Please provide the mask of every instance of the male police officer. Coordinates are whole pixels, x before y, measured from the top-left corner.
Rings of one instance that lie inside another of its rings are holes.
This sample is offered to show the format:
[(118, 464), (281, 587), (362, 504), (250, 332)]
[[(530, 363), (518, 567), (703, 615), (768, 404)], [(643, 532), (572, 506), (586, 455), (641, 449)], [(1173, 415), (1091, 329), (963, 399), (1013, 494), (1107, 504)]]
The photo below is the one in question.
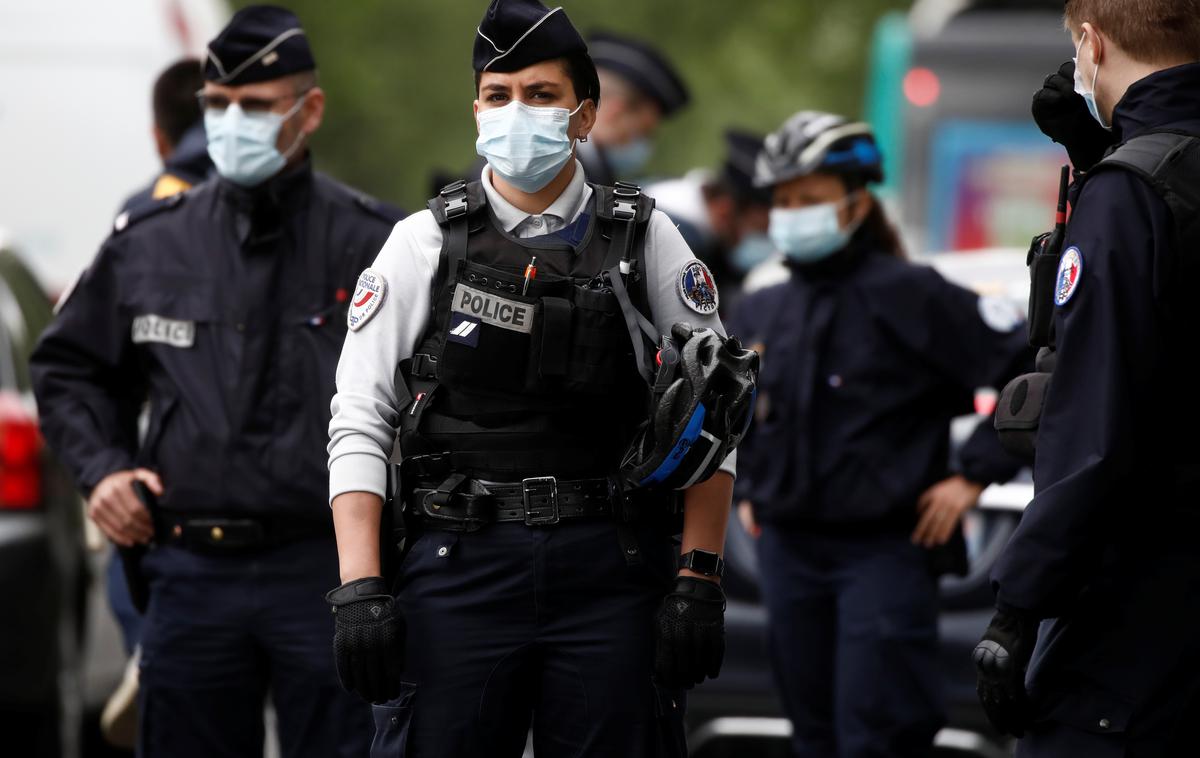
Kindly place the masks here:
[[(587, 48), (561, 8), (550, 10), (534, 0), (494, 0), (478, 28), (475, 43), (477, 148), (489, 163), (479, 183), (450, 185), (422, 212), (399, 224), (353, 296), (330, 430), (330, 487), (344, 585), (329, 594), (338, 619), (335, 647), (342, 682), (373, 702), (392, 701), (376, 710), (376, 755), (520, 756), (531, 724), (538, 756), (683, 756), (680, 689), (717, 674), (723, 651), (723, 596), (717, 583), (732, 486), (732, 461), (711, 478), (685, 490), (682, 555), (659, 523), (669, 514), (669, 498), (642, 490), (622, 495), (613, 478), (634, 424), (644, 419), (646, 386), (638, 376), (624, 312), (613, 293), (619, 287), (647, 308), (660, 334), (679, 321), (719, 330), (717, 293), (707, 269), (693, 257), (670, 222), (633, 188), (590, 186), (572, 150), (594, 127), (599, 89)], [(381, 574), (379, 536), (387, 463), (400, 427), (400, 490), (418, 533), (410, 531), (395, 603)]]
[(577, 155), (590, 181), (607, 186), (619, 179), (635, 179), (652, 155), (655, 133), (663, 120), (672, 117), (689, 102), (689, 94), (682, 78), (660, 51), (646, 43), (623, 35), (596, 31), (588, 36), (589, 53), (596, 67), (604, 100), (597, 108), (596, 123), (587, 142), (578, 146)]
[[(397, 217), (362, 195), (312, 170), (306, 143), (322, 121), (324, 100), (305, 33), (294, 14), (280, 8), (254, 5), (239, 12), (209, 46), (203, 95), (209, 150), (221, 177), (122, 218), (42, 339), (33, 356), (34, 381), (46, 438), (89, 493), (89, 516), (119, 546), (155, 541), (140, 567), (151, 588), (142, 639), (139, 749), (146, 756), (259, 756), (263, 747), (262, 698), (272, 691), (284, 756), (362, 756), (369, 745), (369, 712), (338, 687), (328, 646), (331, 620), (319, 611), (320, 594), (337, 575), (321, 448), (336, 359), (345, 331), (343, 320), (355, 274), (379, 249)], [(151, 409), (148, 428), (139, 446), (135, 428), (138, 407), (148, 394)], [(149, 512), (131, 487), (140, 482), (159, 499)]]
[(153, 134), (156, 150), (162, 162), (162, 171), (154, 181), (125, 201), (122, 210), (130, 210), (156, 200), (160, 200), (186, 190), (205, 179), (211, 171), (212, 161), (208, 155), (202, 112), (195, 93), (203, 86), (203, 67), (199, 59), (185, 58), (168, 66), (157, 78), (152, 90)]
[(1193, 399), (1200, 355), (1192, 345), (1200, 316), (1191, 289), (1200, 242), (1196, 223), (1200, 209), (1200, 23), (1200, 3), (1195, 0), (1069, 0), (1065, 17), (1078, 51), (1074, 73), (1076, 98), (1039, 93), (1034, 110), (1043, 129), (1084, 160), (1095, 161), (1093, 128), (1066, 134), (1057, 128), (1088, 111), (1121, 147), (1088, 171), (1076, 198), (1053, 290), (1057, 359), (1037, 438), (1036, 495), (993, 574), (999, 610), (976, 652), (981, 700), (995, 726), (1024, 738), (1018, 753), (1025, 756), (1195, 756), (1195, 722), (1200, 713), (1200, 650), (1193, 639), (1200, 616), (1200, 551), (1196, 550), (1197, 510), (1198, 413)]

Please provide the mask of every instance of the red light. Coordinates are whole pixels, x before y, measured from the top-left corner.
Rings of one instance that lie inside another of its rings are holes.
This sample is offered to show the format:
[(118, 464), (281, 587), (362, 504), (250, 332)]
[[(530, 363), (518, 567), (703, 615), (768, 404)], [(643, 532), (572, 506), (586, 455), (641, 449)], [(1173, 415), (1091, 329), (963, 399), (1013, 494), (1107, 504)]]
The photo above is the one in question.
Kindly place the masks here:
[(976, 392), (974, 400), (975, 412), (980, 415), (987, 416), (991, 415), (995, 411), (998, 400), (998, 394), (995, 390), (989, 389), (981, 389)]
[(36, 421), (21, 405), (16, 398), (6, 395), (0, 397), (0, 509), (33, 509), (40, 504), (42, 494), (41, 457), (42, 442)]
[(903, 91), (910, 103), (917, 107), (928, 107), (936, 103), (940, 95), (940, 82), (936, 74), (928, 68), (913, 68), (906, 73), (903, 82)]

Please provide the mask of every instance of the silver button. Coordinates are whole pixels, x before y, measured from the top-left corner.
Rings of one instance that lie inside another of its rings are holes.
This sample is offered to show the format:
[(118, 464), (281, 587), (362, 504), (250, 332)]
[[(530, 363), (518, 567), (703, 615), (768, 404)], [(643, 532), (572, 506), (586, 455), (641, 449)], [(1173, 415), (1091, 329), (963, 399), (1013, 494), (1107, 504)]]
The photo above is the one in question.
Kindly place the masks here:
[(1099, 719), (1099, 727), (1102, 729), (1109, 729), (1111, 725), (1110, 719), (1105, 718)]
[(447, 546), (442, 546), (438, 548), (437, 553), (438, 557), (447, 557), (449, 550)]
[(536, 228), (541, 228), (544, 222), (543, 222), (542, 218), (538, 217), (532, 217), (531, 220), (532, 225)]
[(836, 389), (842, 387), (844, 382), (843, 379), (840, 375), (835, 374), (828, 377), (828, 383), (830, 387)]

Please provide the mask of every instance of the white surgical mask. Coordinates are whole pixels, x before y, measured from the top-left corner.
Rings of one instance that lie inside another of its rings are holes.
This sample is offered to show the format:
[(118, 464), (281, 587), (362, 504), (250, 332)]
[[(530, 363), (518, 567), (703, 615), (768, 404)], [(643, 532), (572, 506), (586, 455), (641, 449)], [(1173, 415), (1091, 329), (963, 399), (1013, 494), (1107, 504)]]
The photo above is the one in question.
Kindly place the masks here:
[(298, 112), (306, 96), (302, 94), (293, 107), (283, 114), (270, 112), (248, 114), (235, 102), (223, 110), (207, 109), (204, 115), (209, 155), (220, 175), (239, 186), (252, 187), (262, 183), (282, 170), (290, 157), (300, 145), (304, 135), (300, 132), (284, 154), (279, 151), (276, 144), (282, 124)]
[(516, 100), (502, 107), (478, 111), (479, 135), (476, 142), (477, 153), (485, 158), (493, 171), (507, 182), (523, 192), (532, 193), (539, 191), (552, 181), (572, 155), (573, 141), (567, 134), (570, 118), (582, 107), (582, 103), (573, 111), (556, 107), (533, 107)]
[(1099, 70), (1099, 63), (1095, 67), (1090, 89), (1085, 87), (1079, 65), (1079, 56), (1084, 40), (1082, 36), (1074, 58), (1074, 91), (1084, 99), (1091, 115), (1105, 130), (1112, 130), (1111, 124), (1105, 124), (1097, 105), (1095, 94), (1095, 87)]
[(642, 136), (622, 145), (606, 146), (604, 150), (604, 156), (609, 166), (617, 177), (622, 178), (632, 177), (646, 165), (653, 154), (654, 144), (649, 138)]
[(828, 257), (846, 247), (859, 222), (852, 223), (849, 227), (841, 228), (839, 220), (839, 210), (853, 199), (853, 194), (838, 202), (825, 203), (801, 208), (772, 208), (770, 212), (768, 234), (775, 245), (787, 258), (800, 263), (812, 263)]

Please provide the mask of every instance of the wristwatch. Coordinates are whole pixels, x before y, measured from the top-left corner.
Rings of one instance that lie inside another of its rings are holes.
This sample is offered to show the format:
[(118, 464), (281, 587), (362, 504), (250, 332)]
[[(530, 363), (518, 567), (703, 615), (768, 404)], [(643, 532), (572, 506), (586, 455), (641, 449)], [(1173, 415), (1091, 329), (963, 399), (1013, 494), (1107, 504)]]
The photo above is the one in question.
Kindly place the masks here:
[(680, 556), (679, 568), (689, 570), (710, 577), (722, 577), (724, 572), (724, 560), (716, 553), (700, 549), (694, 549), (689, 552)]

